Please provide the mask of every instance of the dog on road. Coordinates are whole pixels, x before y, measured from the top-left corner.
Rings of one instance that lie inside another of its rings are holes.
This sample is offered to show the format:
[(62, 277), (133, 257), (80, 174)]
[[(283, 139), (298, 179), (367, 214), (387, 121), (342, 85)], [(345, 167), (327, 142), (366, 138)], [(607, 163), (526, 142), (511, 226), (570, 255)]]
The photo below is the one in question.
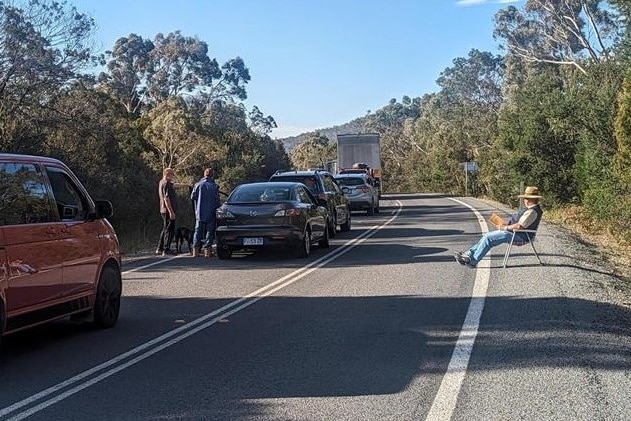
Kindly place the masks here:
[(186, 227), (176, 227), (175, 238), (176, 249), (177, 253), (182, 253), (182, 248), (185, 243), (187, 244), (189, 254), (192, 253), (193, 232), (190, 228)]

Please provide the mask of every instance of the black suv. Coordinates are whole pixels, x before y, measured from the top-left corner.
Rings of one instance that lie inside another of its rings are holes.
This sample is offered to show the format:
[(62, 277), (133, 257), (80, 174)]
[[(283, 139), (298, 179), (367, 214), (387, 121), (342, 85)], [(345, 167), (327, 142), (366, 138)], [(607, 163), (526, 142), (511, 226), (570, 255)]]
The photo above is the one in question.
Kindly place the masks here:
[(337, 225), (339, 225), (342, 232), (350, 231), (351, 227), (351, 220), (350, 201), (344, 194), (331, 173), (325, 170), (316, 169), (314, 170), (290, 171), (278, 171), (270, 177), (269, 181), (286, 181), (299, 182), (307, 186), (317, 199), (321, 199), (326, 201), (329, 214), (329, 237), (335, 236)]

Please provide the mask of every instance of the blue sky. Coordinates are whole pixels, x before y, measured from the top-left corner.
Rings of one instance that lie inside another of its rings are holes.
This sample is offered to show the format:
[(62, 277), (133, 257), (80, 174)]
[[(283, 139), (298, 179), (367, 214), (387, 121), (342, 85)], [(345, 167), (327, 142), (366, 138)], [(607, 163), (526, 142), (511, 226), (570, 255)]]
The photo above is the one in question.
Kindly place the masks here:
[(209, 55), (221, 64), (237, 55), (243, 59), (250, 72), (247, 107), (258, 106), (264, 114), (273, 116), (279, 126), (270, 136), (281, 138), (345, 123), (385, 106), (391, 98), (414, 97), (437, 91), (436, 78), (456, 57), (466, 57), (472, 48), (499, 53), (498, 46), (492, 37), (493, 17), (497, 11), (512, 4), (519, 8), (523, 7), (524, 0), (205, 0), (69, 0), (78, 10), (93, 16), (98, 26), (95, 37), (96, 49), (101, 52), (110, 49), (118, 38), (134, 33), (152, 40), (157, 33), (167, 34), (179, 29), (184, 36), (195, 36), (209, 44)]

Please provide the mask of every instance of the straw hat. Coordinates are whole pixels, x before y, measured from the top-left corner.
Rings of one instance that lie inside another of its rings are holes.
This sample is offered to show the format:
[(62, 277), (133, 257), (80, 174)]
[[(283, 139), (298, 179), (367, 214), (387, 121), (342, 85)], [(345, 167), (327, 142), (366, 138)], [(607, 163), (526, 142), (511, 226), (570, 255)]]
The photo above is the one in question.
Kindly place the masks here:
[(539, 199), (543, 197), (541, 196), (538, 188), (533, 186), (528, 186), (527, 188), (526, 186), (524, 193), (517, 196), (520, 198), (535, 199)]

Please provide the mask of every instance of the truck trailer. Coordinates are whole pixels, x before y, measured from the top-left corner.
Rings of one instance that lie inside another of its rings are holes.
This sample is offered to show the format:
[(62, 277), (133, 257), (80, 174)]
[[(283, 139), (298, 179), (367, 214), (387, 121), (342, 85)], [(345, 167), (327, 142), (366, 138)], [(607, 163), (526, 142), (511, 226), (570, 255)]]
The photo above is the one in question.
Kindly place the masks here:
[(381, 164), (380, 147), (380, 136), (376, 133), (363, 133), (359, 134), (337, 134), (337, 161), (338, 173), (341, 173), (362, 170), (369, 174), (375, 180), (375, 184), (378, 189), (380, 198), (382, 191), (382, 177), (383, 173)]

